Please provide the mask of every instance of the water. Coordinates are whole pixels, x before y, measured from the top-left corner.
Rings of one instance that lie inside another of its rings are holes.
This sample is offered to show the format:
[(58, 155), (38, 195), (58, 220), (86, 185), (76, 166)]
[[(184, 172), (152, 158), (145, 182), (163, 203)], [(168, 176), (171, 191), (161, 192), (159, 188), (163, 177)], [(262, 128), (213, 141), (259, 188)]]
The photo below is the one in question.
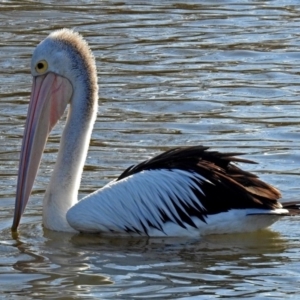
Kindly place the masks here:
[(282, 219), (267, 230), (251, 234), (210, 236), (197, 240), (175, 239), (120, 239), (86, 235), (72, 235), (45, 230), (41, 225), (41, 201), (54, 163), (63, 122), (56, 127), (49, 140), (30, 202), (17, 235), (11, 235), (11, 228), (19, 154), (31, 84), (29, 68), (31, 54), (36, 44), (52, 31), (62, 27), (74, 28), (86, 37), (96, 56), (100, 85), (99, 112), (81, 185), (80, 196), (86, 195), (116, 177), (126, 167), (173, 146), (203, 144), (220, 151), (247, 152), (247, 158), (259, 161), (258, 165), (243, 166), (281, 190), (285, 201), (299, 199), (300, 136), (299, 132), (300, 56), (300, 6), (296, 0), (278, 1), (197, 1), (78, 1), (2, 1), (0, 5), (0, 171), (1, 180), (0, 201), (0, 285), (1, 299), (140, 299), (188, 299), (243, 298), (270, 299), (297, 298), (300, 291), (300, 241), (298, 232), (300, 217)]

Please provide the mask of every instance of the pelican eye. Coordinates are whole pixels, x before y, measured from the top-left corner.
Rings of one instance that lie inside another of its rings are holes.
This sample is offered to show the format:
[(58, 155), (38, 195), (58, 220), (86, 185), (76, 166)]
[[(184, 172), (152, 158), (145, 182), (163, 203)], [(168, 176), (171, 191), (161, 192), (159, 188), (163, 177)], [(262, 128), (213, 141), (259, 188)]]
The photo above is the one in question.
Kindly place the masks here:
[(36, 65), (35, 70), (40, 74), (41, 74), (47, 71), (48, 65), (48, 63), (44, 60), (39, 61)]

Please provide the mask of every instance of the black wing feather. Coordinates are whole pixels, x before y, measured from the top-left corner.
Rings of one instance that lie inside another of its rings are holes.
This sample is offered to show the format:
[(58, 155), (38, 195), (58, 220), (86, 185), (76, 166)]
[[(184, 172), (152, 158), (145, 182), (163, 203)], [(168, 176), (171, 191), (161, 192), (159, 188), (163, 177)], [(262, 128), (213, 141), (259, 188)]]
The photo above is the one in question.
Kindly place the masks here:
[(160, 154), (150, 159), (128, 168), (121, 174), (117, 181), (145, 170), (166, 169), (179, 169), (199, 174), (207, 180), (201, 181), (195, 179), (195, 184), (199, 186), (205, 196), (196, 189), (192, 190), (201, 203), (194, 203), (194, 206), (188, 206), (183, 199), (179, 199), (183, 209), (176, 205), (176, 209), (183, 221), (193, 226), (192, 220), (189, 218), (193, 216), (198, 216), (201, 220), (205, 221), (205, 217), (209, 214), (214, 214), (236, 208), (260, 208), (271, 209), (280, 208), (281, 204), (277, 201), (281, 196), (280, 192), (275, 188), (259, 179), (256, 175), (238, 168), (234, 163), (256, 163), (252, 161), (235, 156), (242, 155), (242, 153), (222, 153), (215, 151), (209, 151), (209, 147), (199, 146), (187, 147), (175, 148)]

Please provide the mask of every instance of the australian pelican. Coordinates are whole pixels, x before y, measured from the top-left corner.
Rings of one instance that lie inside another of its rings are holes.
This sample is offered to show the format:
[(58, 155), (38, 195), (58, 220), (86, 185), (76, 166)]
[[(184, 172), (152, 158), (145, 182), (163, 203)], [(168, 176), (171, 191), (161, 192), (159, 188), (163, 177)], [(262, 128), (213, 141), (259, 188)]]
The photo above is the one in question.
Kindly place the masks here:
[(46, 228), (57, 231), (150, 236), (194, 236), (221, 233), (248, 232), (267, 227), (281, 217), (297, 213), (298, 207), (295, 203), (280, 204), (280, 193), (277, 189), (260, 180), (256, 176), (237, 167), (235, 163), (253, 163), (251, 161), (237, 157), (238, 153), (222, 153), (209, 151), (207, 147), (199, 146), (172, 149), (129, 168), (122, 173), (117, 179), (79, 201), (77, 197), (84, 164), (97, 112), (98, 88), (95, 60), (89, 46), (79, 34), (67, 29), (62, 29), (52, 33), (38, 45), (33, 54), (31, 68), (33, 83), (20, 159), (14, 217), (12, 230), (16, 231), (30, 195), (48, 135), (69, 104), (68, 116), (62, 135), (56, 163), (43, 200), (43, 223)]

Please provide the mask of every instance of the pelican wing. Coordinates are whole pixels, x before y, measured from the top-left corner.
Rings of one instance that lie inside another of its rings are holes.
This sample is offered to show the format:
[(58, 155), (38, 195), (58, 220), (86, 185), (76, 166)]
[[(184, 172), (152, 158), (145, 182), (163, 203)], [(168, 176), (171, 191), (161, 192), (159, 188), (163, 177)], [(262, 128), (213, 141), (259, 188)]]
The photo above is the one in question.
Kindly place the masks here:
[[(115, 181), (83, 199), (70, 209), (67, 215), (67, 220), (73, 228), (80, 231), (134, 233), (144, 235), (155, 235), (159, 233), (169, 235), (172, 230), (198, 228), (200, 224), (205, 224), (209, 215), (213, 215), (235, 209), (273, 209), (280, 208), (277, 201), (281, 194), (275, 188), (259, 180), (255, 175), (243, 171), (231, 162), (252, 162), (235, 157), (236, 154), (207, 151), (207, 147), (200, 147), (176, 148), (137, 165), (129, 168)], [(170, 224), (174, 225), (172, 229)]]

